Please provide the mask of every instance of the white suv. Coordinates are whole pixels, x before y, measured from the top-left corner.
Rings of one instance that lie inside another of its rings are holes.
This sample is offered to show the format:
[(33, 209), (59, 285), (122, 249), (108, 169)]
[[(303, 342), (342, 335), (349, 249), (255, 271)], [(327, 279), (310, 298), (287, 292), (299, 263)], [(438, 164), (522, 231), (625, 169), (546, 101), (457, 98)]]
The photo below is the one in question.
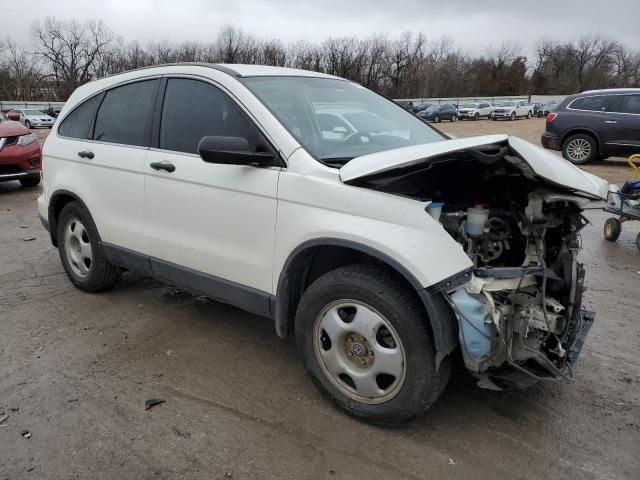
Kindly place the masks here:
[[(592, 319), (580, 308), (584, 270), (577, 260), (579, 230), (586, 224), (580, 212), (593, 201), (605, 198), (608, 184), (541, 148), (505, 134), (452, 140), (396, 104), (355, 83), (319, 73), (272, 67), (241, 65), (176, 64), (138, 70), (97, 80), (78, 88), (68, 100), (44, 146), (44, 189), (37, 208), (70, 279), (81, 290), (94, 292), (111, 287), (122, 269), (137, 271), (273, 319), (278, 336), (294, 335), (304, 367), (324, 394), (351, 415), (379, 424), (401, 423), (427, 409), (446, 386), (450, 355), (459, 344), (467, 367), (484, 387), (497, 388), (568, 376)], [(324, 136), (317, 115), (339, 114), (347, 108), (359, 113), (358, 130)]]

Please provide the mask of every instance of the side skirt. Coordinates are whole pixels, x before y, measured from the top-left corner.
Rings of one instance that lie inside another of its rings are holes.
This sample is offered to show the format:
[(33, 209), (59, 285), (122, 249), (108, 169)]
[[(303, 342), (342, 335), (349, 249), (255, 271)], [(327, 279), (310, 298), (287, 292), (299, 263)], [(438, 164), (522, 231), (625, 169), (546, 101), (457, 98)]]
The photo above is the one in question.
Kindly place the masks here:
[(269, 318), (273, 318), (272, 308), (273, 296), (269, 293), (218, 277), (133, 251), (122, 247), (103, 242), (101, 246), (108, 260), (115, 265), (135, 271), (139, 273), (153, 277), (161, 281), (210, 297), (215, 300), (232, 305), (252, 313)]

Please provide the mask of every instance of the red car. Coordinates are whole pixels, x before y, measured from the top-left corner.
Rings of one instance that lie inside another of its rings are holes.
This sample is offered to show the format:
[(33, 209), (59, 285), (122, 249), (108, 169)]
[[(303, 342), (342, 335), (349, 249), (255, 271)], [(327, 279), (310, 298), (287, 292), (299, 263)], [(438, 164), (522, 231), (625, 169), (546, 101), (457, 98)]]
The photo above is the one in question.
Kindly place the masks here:
[(9, 119), (13, 116), (9, 113), (9, 118), (0, 112), (0, 182), (14, 180), (18, 180), (25, 187), (32, 187), (38, 185), (40, 181), (41, 163), (41, 149), (36, 137), (23, 125), (14, 119)]

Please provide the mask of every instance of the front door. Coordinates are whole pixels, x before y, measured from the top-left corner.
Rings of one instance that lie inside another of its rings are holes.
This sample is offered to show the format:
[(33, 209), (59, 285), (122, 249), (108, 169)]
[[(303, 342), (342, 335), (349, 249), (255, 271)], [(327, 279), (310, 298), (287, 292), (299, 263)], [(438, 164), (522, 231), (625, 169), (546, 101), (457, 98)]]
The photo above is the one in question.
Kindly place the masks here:
[(184, 78), (169, 78), (166, 83), (157, 132), (157, 148), (150, 149), (146, 163), (146, 202), (153, 272), (160, 277), (205, 292), (212, 296), (260, 313), (268, 313), (268, 297), (271, 293), (279, 168), (206, 163), (198, 155), (197, 146), (202, 137), (209, 135), (247, 138), (251, 149), (256, 149), (261, 137), (258, 129), (249, 117), (224, 91), (210, 83), (198, 79)]

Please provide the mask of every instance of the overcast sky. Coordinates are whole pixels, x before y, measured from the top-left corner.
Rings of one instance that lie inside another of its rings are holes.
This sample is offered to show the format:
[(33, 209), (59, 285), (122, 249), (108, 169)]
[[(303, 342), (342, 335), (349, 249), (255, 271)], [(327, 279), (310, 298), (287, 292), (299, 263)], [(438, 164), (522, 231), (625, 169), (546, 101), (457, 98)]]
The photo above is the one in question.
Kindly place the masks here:
[(29, 25), (36, 19), (52, 16), (62, 19), (101, 19), (126, 40), (137, 39), (144, 41), (156, 39), (209, 41), (214, 38), (219, 27), (226, 23), (234, 24), (263, 38), (278, 38), (284, 41), (304, 39), (318, 41), (330, 36), (350, 36), (365, 37), (375, 32), (384, 32), (395, 37), (406, 30), (424, 31), (430, 39), (446, 34), (453, 36), (457, 46), (471, 52), (482, 52), (486, 46), (508, 39), (517, 41), (526, 51), (532, 51), (536, 38), (543, 36), (567, 40), (589, 32), (599, 32), (623, 42), (626, 46), (640, 48), (640, 0), (441, 0), (150, 0), (32, 0), (20, 2), (13, 0), (0, 0), (0, 30), (22, 43), (31, 41)]

